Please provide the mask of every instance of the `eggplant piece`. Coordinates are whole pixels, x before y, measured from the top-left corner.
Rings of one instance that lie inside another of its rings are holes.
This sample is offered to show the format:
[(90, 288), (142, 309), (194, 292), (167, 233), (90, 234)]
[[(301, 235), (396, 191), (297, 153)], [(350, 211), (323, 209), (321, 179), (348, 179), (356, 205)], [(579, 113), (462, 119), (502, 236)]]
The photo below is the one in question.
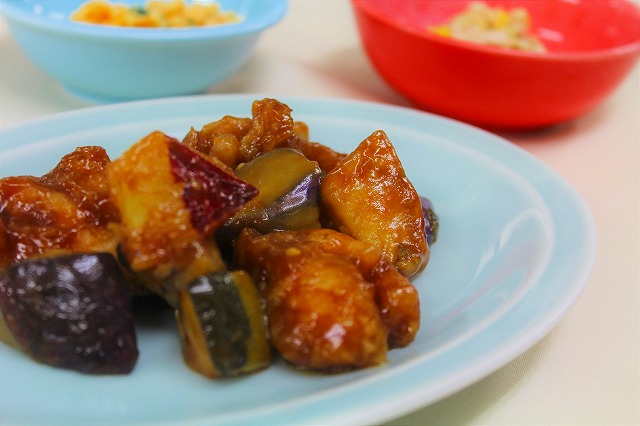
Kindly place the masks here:
[(322, 173), (317, 162), (308, 160), (303, 154), (296, 150), (288, 148), (278, 148), (262, 154), (251, 161), (240, 166), (236, 171), (237, 176), (258, 189), (258, 196), (249, 202), (238, 211), (219, 229), (217, 237), (221, 247), (227, 247), (243, 228), (248, 227), (256, 229), (262, 233), (274, 231), (320, 228), (319, 190)]
[(439, 230), (439, 218), (434, 209), (432, 201), (424, 196), (420, 196), (420, 200), (422, 208), (423, 215), (425, 223), (425, 235), (429, 246), (433, 245), (437, 241)]
[(267, 337), (265, 324), (258, 292), (250, 276), (244, 271), (218, 272), (198, 277), (180, 293), (177, 317), (182, 342), (183, 356), (186, 364), (193, 370), (210, 378), (234, 376), (258, 371), (267, 367), (271, 361), (271, 352)]
[(323, 213), (323, 221), (326, 226), (378, 247), (402, 274), (411, 278), (424, 269), (428, 262), (430, 254), (424, 231), (424, 220), (420, 199), (414, 187), (408, 178), (391, 142), (383, 131), (376, 131), (360, 143), (356, 149), (341, 161), (323, 178), (320, 189)]
[(112, 254), (104, 253), (73, 254), (52, 258), (35, 258), (11, 265), (0, 278), (0, 311), (5, 328), (5, 341), (38, 362), (56, 367), (91, 374), (126, 374), (133, 370), (138, 357), (138, 352), (129, 291), (119, 266)]

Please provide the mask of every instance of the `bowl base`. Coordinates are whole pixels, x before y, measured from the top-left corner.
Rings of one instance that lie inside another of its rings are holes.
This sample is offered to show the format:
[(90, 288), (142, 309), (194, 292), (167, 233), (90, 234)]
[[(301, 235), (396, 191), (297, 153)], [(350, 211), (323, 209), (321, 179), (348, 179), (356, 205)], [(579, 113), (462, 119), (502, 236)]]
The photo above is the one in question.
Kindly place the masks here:
[(206, 90), (196, 91), (189, 93), (170, 95), (162, 95), (142, 97), (141, 96), (123, 97), (102, 95), (88, 92), (73, 86), (65, 84), (62, 84), (62, 88), (70, 95), (83, 101), (95, 104), (106, 104), (128, 102), (139, 100), (154, 99), (171, 97), (195, 95), (204, 93)]

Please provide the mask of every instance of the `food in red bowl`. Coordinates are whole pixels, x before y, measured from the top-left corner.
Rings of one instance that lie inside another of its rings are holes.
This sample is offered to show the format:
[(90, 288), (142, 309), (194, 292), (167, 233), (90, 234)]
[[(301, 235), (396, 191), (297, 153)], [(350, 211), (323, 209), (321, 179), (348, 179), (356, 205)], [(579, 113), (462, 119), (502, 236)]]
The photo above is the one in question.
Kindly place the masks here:
[(455, 16), (465, 11), (471, 2), (466, 0), (418, 0), (406, 1), (384, 0), (352, 0), (354, 13), (364, 48), (377, 71), (393, 87), (421, 108), (486, 127), (521, 129), (542, 127), (574, 119), (593, 109), (611, 93), (630, 71), (640, 56), (640, 9), (628, 0), (488, 0), (484, 2), (489, 8), (502, 8), (507, 11), (522, 7), (527, 12), (531, 25), (530, 31), (544, 46), (544, 52), (527, 51), (477, 43), (439, 34), (433, 29), (449, 23)]

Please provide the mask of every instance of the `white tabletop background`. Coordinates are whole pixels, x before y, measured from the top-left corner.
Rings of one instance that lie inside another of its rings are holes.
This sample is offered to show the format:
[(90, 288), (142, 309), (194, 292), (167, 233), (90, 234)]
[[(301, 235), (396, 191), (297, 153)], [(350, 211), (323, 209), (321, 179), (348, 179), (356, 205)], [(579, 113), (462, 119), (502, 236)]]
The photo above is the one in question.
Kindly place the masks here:
[[(586, 201), (594, 217), (597, 229), (598, 248), (594, 267), (582, 296), (553, 331), (520, 357), (478, 383), (443, 400), (388, 423), (392, 425), (640, 425), (640, 320), (639, 315), (640, 289), (640, 77), (637, 65), (633, 72), (607, 101), (582, 119), (549, 129), (524, 133), (499, 133), (503, 137), (542, 160), (572, 184)], [(209, 93), (255, 93), (274, 97), (292, 95), (346, 98), (409, 106), (407, 101), (395, 93), (377, 76), (361, 48), (349, 2), (345, 0), (290, 0), (290, 9), (283, 21), (265, 33), (252, 59), (232, 78), (211, 89)], [(0, 19), (0, 129), (48, 115), (92, 106), (67, 94), (57, 83), (34, 66), (17, 47), (5, 22)], [(11, 144), (10, 140), (0, 140), (0, 144)]]

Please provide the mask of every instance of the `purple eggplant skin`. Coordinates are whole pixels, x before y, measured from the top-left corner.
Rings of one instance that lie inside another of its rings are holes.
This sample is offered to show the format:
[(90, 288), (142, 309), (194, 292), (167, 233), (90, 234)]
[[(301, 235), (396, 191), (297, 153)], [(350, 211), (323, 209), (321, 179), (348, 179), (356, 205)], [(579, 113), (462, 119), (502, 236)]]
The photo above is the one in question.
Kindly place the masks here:
[(430, 246), (436, 242), (438, 237), (439, 225), (439, 218), (435, 212), (433, 204), (431, 200), (423, 196), (420, 196), (425, 225), (425, 233), (428, 245)]
[(259, 190), (259, 194), (223, 224), (217, 233), (217, 241), (222, 248), (235, 238), (244, 227), (254, 228), (262, 233), (274, 231), (307, 229), (320, 227), (320, 209), (319, 188), (323, 174), (317, 162), (309, 160), (299, 151), (289, 148), (278, 148), (262, 154), (239, 167), (236, 171), (237, 176), (248, 182)]
[(138, 358), (138, 353), (131, 299), (126, 281), (116, 260), (110, 253), (85, 253), (27, 260), (11, 265), (0, 278), (0, 312), (12, 341), (8, 342), (36, 361), (59, 368), (97, 375), (126, 374), (132, 371)]

